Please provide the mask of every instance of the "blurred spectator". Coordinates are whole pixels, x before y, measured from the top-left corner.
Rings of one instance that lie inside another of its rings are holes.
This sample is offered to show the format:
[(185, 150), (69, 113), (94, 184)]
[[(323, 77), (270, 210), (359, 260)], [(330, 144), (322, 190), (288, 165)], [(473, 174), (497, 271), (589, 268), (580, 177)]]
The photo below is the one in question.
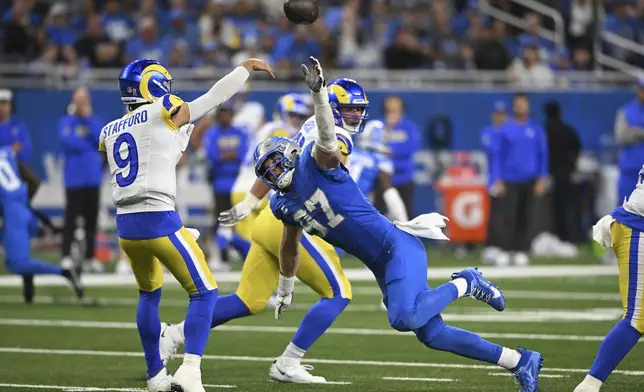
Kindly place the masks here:
[(593, 0), (572, 0), (570, 7), (570, 20), (568, 24), (568, 28), (569, 46), (574, 49), (582, 47), (585, 48), (592, 48), (593, 42), (594, 12), (593, 8), (594, 8)]
[(520, 44), (531, 42), (537, 42), (537, 45), (540, 50), (544, 50), (544, 53), (540, 53), (541, 58), (547, 59), (548, 53), (554, 50), (554, 43), (551, 41), (541, 36), (542, 25), (541, 22), (541, 18), (538, 14), (530, 13), (525, 16), (526, 32), (520, 34), (518, 39)]
[[(227, 102), (218, 107), (216, 114), (216, 124), (205, 133), (204, 147), (210, 166), (210, 172), (215, 206), (213, 235), (217, 235), (219, 226), (217, 217), (222, 212), (231, 208), (231, 194), (233, 186), (239, 171), (240, 166), (248, 148), (248, 134), (242, 130), (232, 125), (234, 112), (231, 104)], [(221, 247), (221, 259), (212, 258), (210, 263), (211, 268), (219, 270), (231, 270), (226, 250)]]
[(273, 62), (269, 54), (274, 44), (274, 38), (270, 35), (261, 35), (261, 36), (250, 39), (246, 41), (246, 48), (234, 54), (230, 62), (233, 67), (240, 64), (245, 60), (249, 58), (257, 58), (265, 61), (270, 64)]
[(76, 34), (80, 37), (87, 29), (87, 25), (89, 21), (97, 16), (95, 4), (93, 0), (83, 0), (79, 11), (72, 16), (70, 20), (70, 25)]
[(500, 132), (495, 153), (499, 158), (493, 160), (492, 177), (498, 179), (492, 188), (492, 192), (502, 197), (504, 228), (501, 238), (504, 238), (503, 251), (496, 259), (498, 265), (507, 265), (510, 261), (510, 252), (514, 252), (514, 264), (519, 265), (526, 265), (530, 262), (527, 253), (535, 233), (536, 219), (535, 209), (538, 199), (546, 193), (546, 184), (545, 180), (548, 174), (548, 146), (545, 132), (540, 125), (530, 120), (530, 106), (527, 96), (518, 93), (513, 100), (514, 118), (507, 121)]
[(165, 38), (171, 40), (173, 44), (180, 43), (189, 54), (197, 52), (199, 40), (198, 28), (193, 24), (189, 23), (188, 16), (186, 12), (180, 9), (170, 11), (169, 15), (170, 23), (169, 22), (170, 28)]
[(22, 122), (12, 116), (13, 108), (13, 94), (11, 90), (5, 89), (0, 89), (0, 146), (6, 146), (10, 145), (14, 147), (14, 151), (17, 151), (17, 156), (20, 161), (28, 161), (31, 157), (33, 150), (32, 144), (28, 130)]
[(556, 71), (565, 71), (572, 70), (573, 66), (570, 60), (570, 54), (567, 48), (560, 48), (554, 52), (552, 57), (551, 68)]
[(620, 153), (618, 165), (620, 170), (620, 176), (618, 184), (618, 203), (622, 203), (623, 200), (628, 197), (633, 189), (633, 184), (637, 183), (638, 175), (639, 171), (642, 167), (642, 162), (644, 155), (644, 78), (640, 77), (637, 81), (637, 88), (636, 97), (628, 103), (621, 107), (616, 116), (615, 129), (615, 138), (620, 146)]
[(382, 60), (382, 52), (377, 39), (368, 39), (369, 32), (360, 24), (358, 12), (359, 1), (350, 1), (345, 5), (340, 26), (340, 36), (338, 40), (338, 66), (342, 68), (352, 68), (350, 67), (362, 68), (379, 67)]
[[(226, 47), (221, 48), (219, 44), (214, 40), (202, 45), (202, 51), (201, 58), (196, 63), (199, 69), (199, 72), (203, 74), (208, 74), (218, 71), (216, 70), (228, 69), (230, 64), (230, 56)], [(241, 63), (241, 62), (234, 64), (236, 65)]]
[(103, 32), (101, 24), (101, 19), (97, 16), (93, 16), (87, 22), (87, 30), (85, 34), (76, 44), (76, 50), (81, 61), (93, 67), (102, 68), (120, 68), (123, 64), (122, 57), (122, 53), (119, 45), (110, 40)]
[(84, 88), (79, 88), (74, 93), (67, 115), (62, 118), (59, 123), (58, 135), (62, 146), (65, 164), (64, 169), (64, 180), (66, 200), (62, 250), (61, 266), (66, 269), (73, 268), (73, 262), (71, 258), (71, 246), (74, 239), (78, 217), (83, 217), (86, 245), (84, 258), (85, 262), (85, 268), (91, 272), (103, 272), (103, 265), (95, 257), (95, 245), (103, 162), (101, 153), (97, 149), (99, 138), (104, 122), (98, 115), (94, 114), (90, 99), (89, 92)]
[(434, 65), (434, 69), (467, 69), (466, 60), (463, 55), (464, 54), (462, 48), (466, 45), (466, 41), (453, 34), (448, 20), (444, 13), (438, 13), (434, 15), (435, 21), (435, 29), (433, 33)]
[(516, 58), (513, 62), (509, 69), (510, 77), (514, 84), (522, 88), (548, 88), (554, 86), (554, 74), (550, 68), (540, 60), (538, 52), (538, 44), (533, 41), (524, 44), (522, 48), (522, 58)]
[(3, 59), (6, 61), (14, 61), (32, 59), (36, 57), (40, 48), (37, 39), (37, 23), (39, 19), (34, 17), (29, 11), (25, 1), (14, 1), (12, 8), (3, 15), (1, 32), (2, 34)]
[[(399, 192), (404, 202), (407, 211), (412, 213), (415, 188), (414, 177), (413, 179), (415, 169), (414, 154), (420, 149), (421, 137), (418, 127), (413, 121), (405, 117), (405, 112), (404, 103), (401, 97), (397, 96), (388, 96), (384, 102), (384, 111), (385, 137), (392, 154), (391, 157), (394, 167), (394, 173), (392, 177), (392, 184)], [(378, 199), (380, 206), (384, 206), (384, 202)]]
[(390, 69), (402, 69), (421, 68), (426, 64), (433, 53), (429, 47), (422, 45), (409, 29), (402, 27), (396, 33), (395, 40), (393, 44), (386, 48), (384, 56), (385, 66)]
[(487, 180), (487, 187), (490, 198), (490, 208), (485, 247), (482, 254), (482, 258), (486, 261), (491, 262), (495, 262), (504, 243), (501, 234), (503, 231), (502, 199), (495, 192), (493, 187), (497, 180), (494, 176), (499, 173), (493, 173), (491, 168), (499, 164), (493, 161), (499, 158), (497, 154), (498, 137), (503, 126), (508, 118), (505, 102), (499, 101), (494, 104), (494, 109), (491, 115), (491, 124), (481, 130), (481, 147), (486, 154), (488, 165)]
[(573, 54), (572, 65), (575, 70), (585, 71), (589, 71), (593, 69), (593, 65), (591, 55), (588, 49), (582, 48), (574, 49)]
[(168, 64), (167, 62), (169, 68), (187, 68), (191, 66), (191, 57), (189, 48), (185, 41), (175, 41), (171, 46), (170, 52), (168, 56)]
[(144, 18), (138, 22), (138, 36), (127, 43), (125, 50), (128, 62), (141, 58), (145, 58), (157, 60), (162, 63), (167, 63), (167, 56), (170, 51), (170, 42), (159, 37), (156, 21), (150, 18)]
[(579, 210), (579, 199), (578, 190), (572, 180), (572, 176), (576, 169), (577, 160), (580, 154), (581, 146), (576, 130), (562, 121), (560, 105), (555, 101), (550, 101), (544, 106), (546, 118), (545, 128), (547, 133), (549, 164), (549, 171), (552, 182), (552, 209), (554, 228), (554, 234), (561, 240), (567, 242), (577, 242), (581, 228), (581, 220)]
[(136, 20), (140, 20), (148, 17), (153, 18), (157, 21), (157, 25), (159, 26), (159, 30), (160, 34), (165, 34), (166, 30), (169, 25), (168, 12), (162, 8), (158, 5), (156, 0), (140, 0), (138, 12), (136, 14)]
[(50, 9), (47, 19), (44, 31), (45, 36), (44, 41), (45, 48), (42, 58), (42, 63), (51, 65), (62, 64), (66, 65), (66, 73), (69, 75), (75, 74), (77, 67), (77, 55), (74, 46), (77, 37), (68, 24), (68, 11), (67, 6), (63, 3), (55, 3)]
[(474, 55), (474, 61), (478, 70), (503, 70), (507, 69), (510, 63), (510, 59), (509, 54), (501, 38), (500, 38), (493, 34), (493, 27), (488, 26), (481, 29), (479, 37), (473, 41)]
[[(638, 22), (633, 16), (634, 11), (631, 0), (615, 0), (613, 4), (613, 13), (606, 16), (604, 28), (608, 31), (630, 40), (637, 41), (637, 32)], [(633, 63), (635, 61), (635, 57), (632, 51), (618, 46), (607, 44), (606, 49), (610, 55), (624, 61)]]
[(308, 63), (309, 56), (319, 57), (321, 53), (321, 48), (319, 43), (310, 36), (311, 26), (297, 25), (295, 28), (295, 35), (286, 37), (279, 40), (272, 55), (276, 64), (279, 69), (296, 69), (301, 64)]
[(112, 41), (121, 42), (130, 39), (133, 35), (133, 30), (134, 24), (127, 14), (122, 11), (120, 7), (120, 2), (117, 0), (107, 0), (102, 17), (102, 24), (106, 34)]

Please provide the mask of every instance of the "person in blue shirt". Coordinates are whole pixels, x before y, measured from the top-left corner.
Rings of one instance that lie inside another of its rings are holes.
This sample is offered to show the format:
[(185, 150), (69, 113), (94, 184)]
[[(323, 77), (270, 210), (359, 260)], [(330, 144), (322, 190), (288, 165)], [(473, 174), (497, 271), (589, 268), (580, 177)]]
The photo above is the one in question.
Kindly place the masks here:
[(79, 298), (83, 298), (83, 287), (74, 268), (65, 268), (32, 258), (30, 250), (30, 238), (38, 234), (40, 227), (29, 206), (29, 194), (27, 185), (20, 176), (19, 162), (13, 146), (2, 146), (0, 152), (0, 200), (3, 225), (0, 234), (5, 251), (4, 263), (8, 272), (24, 277), (24, 298), (27, 303), (32, 303), (34, 296), (33, 275), (61, 275), (69, 281)]
[(497, 194), (493, 192), (492, 187), (496, 181), (491, 170), (494, 160), (499, 158), (494, 153), (500, 131), (508, 118), (505, 102), (501, 101), (497, 101), (494, 105), (493, 111), (491, 117), (491, 123), (481, 130), (481, 138), (480, 142), (482, 150), (485, 152), (488, 164), (487, 181), (487, 187), (490, 198), (490, 214), (487, 226), (487, 236), (485, 248), (482, 253), (483, 261), (494, 262), (499, 253), (503, 241), (499, 234), (503, 232), (502, 228), (503, 224), (502, 215), (498, 212), (502, 211), (501, 200)]
[(210, 167), (210, 175), (215, 204), (214, 215), (214, 225), (213, 232), (220, 250), (220, 259), (215, 255), (210, 260), (211, 268), (219, 270), (229, 270), (230, 266), (226, 249), (229, 244), (241, 253), (242, 259), (244, 259), (250, 247), (249, 243), (237, 235), (229, 228), (220, 228), (218, 218), (220, 213), (232, 208), (231, 199), (232, 189), (239, 173), (240, 167), (247, 151), (249, 142), (247, 133), (243, 130), (232, 125), (234, 114), (233, 106), (229, 101), (218, 107), (216, 114), (216, 123), (204, 134), (204, 147)]
[[(388, 96), (384, 102), (384, 111), (385, 137), (391, 153), (391, 157), (394, 167), (394, 173), (392, 179), (392, 184), (399, 192), (405, 204), (405, 207), (408, 212), (413, 212), (413, 204), (415, 187), (414, 178), (415, 167), (414, 158), (415, 153), (420, 149), (421, 138), (418, 126), (411, 120), (405, 117), (405, 112), (404, 103), (401, 97), (397, 96)], [(376, 199), (376, 204), (379, 208), (383, 205), (382, 201)]]
[(59, 122), (58, 133), (64, 160), (64, 180), (66, 201), (61, 260), (61, 265), (66, 268), (70, 268), (74, 264), (70, 256), (78, 216), (83, 217), (86, 245), (84, 258), (86, 263), (84, 267), (87, 272), (103, 272), (103, 264), (94, 258), (95, 252), (95, 242), (99, 208), (100, 187), (102, 178), (103, 159), (98, 149), (100, 131), (105, 124), (101, 118), (93, 113), (89, 93), (85, 88), (80, 88), (74, 92), (71, 105), (68, 110), (70, 114), (63, 117)]
[(132, 61), (138, 58), (146, 58), (156, 60), (162, 63), (167, 62), (167, 57), (170, 52), (172, 42), (168, 40), (164, 39), (159, 36), (157, 22), (149, 16), (140, 20), (138, 24), (138, 36), (127, 42), (125, 46), (125, 53), (128, 61)]
[(618, 183), (618, 203), (622, 203), (628, 196), (632, 190), (632, 184), (636, 182), (642, 163), (642, 157), (644, 157), (644, 78), (640, 77), (636, 81), (637, 88), (636, 97), (628, 103), (621, 107), (616, 116), (615, 129), (615, 137), (620, 146), (620, 153), (618, 165), (620, 171), (620, 175)]
[(29, 161), (32, 155), (33, 148), (29, 133), (24, 123), (12, 116), (13, 108), (13, 95), (10, 89), (0, 89), (0, 146), (12, 146), (17, 153), (18, 160), (22, 162)]
[(290, 139), (272, 138), (259, 144), (254, 153), (256, 175), (269, 187), (277, 192), (270, 199), (270, 207), (275, 217), (283, 222), (280, 256), (280, 275), (276, 298), (276, 318), (292, 303), (295, 277), (299, 262), (298, 244), (304, 232), (323, 238), (329, 243), (357, 257), (371, 270), (381, 290), (391, 327), (399, 331), (412, 331), (423, 344), (430, 348), (501, 366), (511, 371), (521, 386), (521, 392), (535, 392), (538, 388), (537, 381), (543, 359), (539, 353), (523, 349), (513, 350), (490, 343), (474, 333), (446, 325), (439, 314), (451, 303), (462, 296), (471, 296), (502, 312), (505, 305), (503, 296), (495, 285), (484, 279), (476, 269), (469, 268), (452, 275), (453, 280), (432, 289), (427, 284), (427, 256), (424, 246), (417, 236), (436, 239), (446, 239), (440, 228), (445, 227), (444, 218), (436, 214), (421, 215), (410, 222), (392, 223), (375, 209), (362, 194), (343, 163), (344, 158), (339, 148), (335, 133), (335, 116), (343, 115), (331, 107), (322, 70), (317, 59), (311, 57), (312, 69), (302, 66), (315, 106), (315, 117), (318, 128), (316, 140), (302, 149)]
[(505, 212), (504, 217), (503, 254), (497, 258), (497, 265), (508, 265), (510, 257), (507, 252), (514, 252), (514, 262), (518, 265), (529, 265), (528, 251), (534, 234), (535, 216), (534, 210), (537, 199), (546, 193), (546, 179), (548, 175), (548, 147), (546, 133), (540, 125), (529, 118), (530, 108), (528, 97), (523, 94), (516, 94), (513, 100), (514, 117), (506, 122), (499, 133), (497, 141), (492, 152), (497, 158), (492, 160), (491, 175), (495, 180), (490, 192), (500, 196)]

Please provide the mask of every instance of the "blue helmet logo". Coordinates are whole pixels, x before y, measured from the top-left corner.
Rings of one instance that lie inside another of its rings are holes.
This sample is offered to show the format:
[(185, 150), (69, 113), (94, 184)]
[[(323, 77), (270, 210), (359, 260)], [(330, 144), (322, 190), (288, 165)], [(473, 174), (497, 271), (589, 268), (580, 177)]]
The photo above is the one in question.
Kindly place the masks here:
[(124, 67), (119, 76), (119, 85), (122, 103), (127, 105), (153, 102), (172, 92), (172, 78), (169, 72), (157, 60), (144, 59), (140, 59), (132, 62)]
[(365, 122), (368, 117), (369, 102), (363, 88), (354, 80), (345, 78), (341, 78), (333, 81), (328, 84), (329, 100), (334, 116), (336, 126), (340, 127), (352, 134), (360, 133), (364, 130)]

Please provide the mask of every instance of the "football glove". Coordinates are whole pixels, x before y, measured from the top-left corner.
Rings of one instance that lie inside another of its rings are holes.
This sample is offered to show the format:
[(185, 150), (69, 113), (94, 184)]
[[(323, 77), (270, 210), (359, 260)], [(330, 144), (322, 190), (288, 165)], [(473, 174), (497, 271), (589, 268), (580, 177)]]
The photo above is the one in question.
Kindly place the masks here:
[(256, 208), (260, 201), (261, 200), (257, 198), (250, 193), (248, 193), (245, 199), (228, 210), (224, 211), (219, 215), (218, 220), (222, 226), (227, 227), (233, 226), (250, 215), (251, 212)]
[(311, 91), (316, 92), (320, 92), (322, 87), (327, 86), (323, 75), (323, 71), (318, 60), (312, 56), (310, 57), (311, 65), (311, 71), (306, 65), (302, 64), (301, 68), (305, 78), (305, 80)]
[(286, 310), (290, 305), (292, 301), (295, 281), (295, 276), (289, 277), (284, 276), (280, 274), (279, 282), (276, 294), (275, 319), (279, 320), (282, 312)]

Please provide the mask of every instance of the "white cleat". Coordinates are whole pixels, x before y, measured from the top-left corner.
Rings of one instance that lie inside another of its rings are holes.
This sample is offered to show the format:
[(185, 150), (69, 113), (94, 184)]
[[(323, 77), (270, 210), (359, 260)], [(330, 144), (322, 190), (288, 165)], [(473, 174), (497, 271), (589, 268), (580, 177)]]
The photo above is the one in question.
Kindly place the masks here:
[(173, 390), (172, 383), (173, 385), (173, 379), (171, 375), (169, 375), (166, 368), (164, 368), (158, 373), (154, 377), (147, 379), (147, 384), (149, 392), (168, 392)]
[(182, 364), (175, 373), (174, 378), (174, 384), (181, 387), (183, 392), (205, 392), (201, 379), (201, 372), (199, 367), (193, 366), (187, 366), (184, 364)]
[(291, 383), (326, 383), (326, 379), (323, 377), (313, 375), (308, 372), (314, 368), (309, 365), (301, 365), (300, 360), (295, 358), (279, 357), (272, 363), (269, 373), (271, 379), (282, 382)]
[(530, 260), (527, 254), (523, 252), (519, 252), (514, 255), (514, 264), (517, 266), (527, 266), (530, 264)]
[(176, 354), (177, 350), (184, 342), (181, 334), (178, 330), (179, 326), (177, 325), (172, 325), (165, 323), (161, 323), (161, 330), (159, 350), (162, 361), (165, 367), (168, 361)]

